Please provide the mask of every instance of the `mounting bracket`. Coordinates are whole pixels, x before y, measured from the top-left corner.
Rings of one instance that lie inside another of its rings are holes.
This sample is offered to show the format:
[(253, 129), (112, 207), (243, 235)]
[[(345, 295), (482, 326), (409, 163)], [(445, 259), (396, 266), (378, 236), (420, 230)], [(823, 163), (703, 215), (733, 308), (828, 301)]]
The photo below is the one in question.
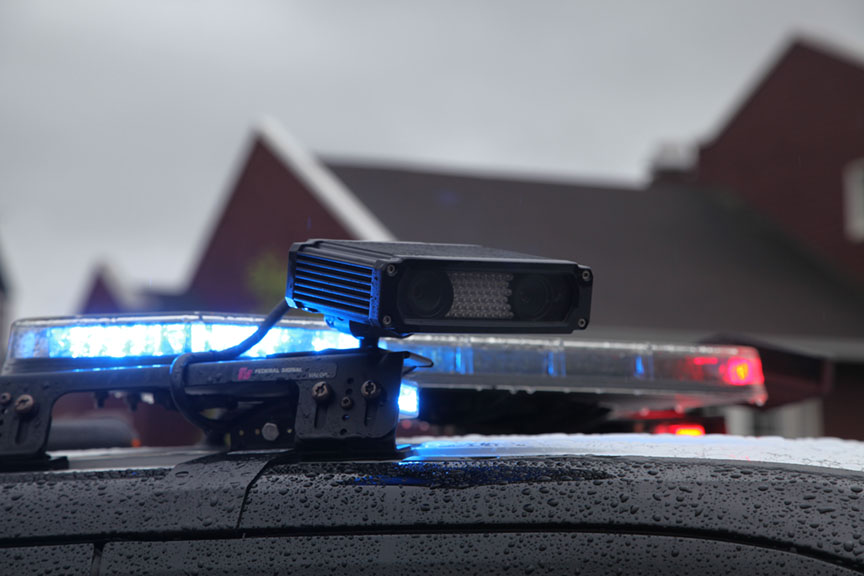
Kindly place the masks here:
[[(352, 454), (391, 455), (395, 452), (395, 431), (399, 415), (398, 398), (403, 375), (417, 367), (431, 365), (427, 359), (405, 352), (390, 352), (373, 346), (360, 349), (277, 355), (263, 358), (189, 364), (184, 371), (184, 396), (195, 411), (212, 409), (220, 414), (213, 428), (230, 436), (231, 450), (290, 449), (306, 452), (336, 453), (350, 450)], [(164, 364), (132, 367), (84, 367), (74, 370), (7, 373), (0, 376), (0, 469), (58, 465), (44, 454), (51, 423), (51, 411), (57, 399), (66, 394), (80, 392), (103, 394), (108, 392), (147, 393), (170, 399), (170, 367)]]

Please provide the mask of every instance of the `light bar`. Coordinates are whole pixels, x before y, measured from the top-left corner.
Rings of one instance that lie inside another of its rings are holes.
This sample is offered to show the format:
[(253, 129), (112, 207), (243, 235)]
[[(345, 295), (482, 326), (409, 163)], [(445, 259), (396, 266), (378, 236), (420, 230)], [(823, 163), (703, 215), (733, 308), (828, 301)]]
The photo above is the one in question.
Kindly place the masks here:
[(405, 340), (386, 340), (386, 347), (391, 350), (409, 350), (433, 360), (435, 366), (423, 372), (462, 375), (548, 376), (547, 383), (554, 388), (554, 379), (582, 377), (605, 380), (624, 379), (636, 381), (680, 381), (735, 385), (764, 385), (760, 356), (755, 349), (747, 347), (674, 345), (616, 342), (594, 342), (575, 339), (416, 335)]
[(535, 338), (440, 335), (416, 335), (403, 340), (388, 340), (382, 344), (393, 350), (407, 350), (431, 359), (435, 364), (412, 375), (420, 387), (443, 388), (473, 387), (479, 389), (500, 389), (514, 391), (561, 391), (589, 395), (594, 403), (605, 404), (613, 408), (613, 417), (646, 410), (671, 409), (681, 412), (697, 407), (743, 403), (762, 405), (767, 399), (760, 357), (754, 348), (735, 346), (702, 346), (615, 342), (594, 342), (571, 338)]
[[(225, 349), (239, 343), (254, 332), (262, 317), (255, 316), (203, 315), (190, 314), (178, 316), (145, 316), (81, 317), (20, 321), (13, 324), (10, 338), (9, 361), (40, 359), (154, 358), (175, 356), (183, 353)], [(331, 330), (321, 323), (296, 319), (285, 321), (277, 325), (256, 345), (245, 353), (246, 357), (260, 357), (281, 353), (357, 348), (360, 342), (352, 336)]]
[[(380, 346), (395, 351), (409, 351), (433, 360), (433, 367), (418, 369), (410, 375), (419, 388), (457, 388), (568, 392), (586, 395), (591, 403), (610, 406), (614, 416), (648, 410), (673, 409), (679, 412), (701, 406), (746, 403), (762, 405), (767, 399), (759, 354), (750, 347), (669, 345), (611, 342), (592, 342), (572, 338), (508, 337), (428, 334), (402, 339), (383, 339)], [(208, 314), (190, 314), (173, 316), (78, 317), (19, 321), (13, 324), (5, 373), (19, 364), (61, 362), (65, 367), (105, 362), (164, 363), (179, 353), (225, 349), (238, 343), (253, 332), (263, 317)], [(358, 348), (358, 339), (329, 328), (323, 322), (285, 318), (246, 356), (259, 357), (269, 354)], [(399, 407), (406, 413), (416, 414), (419, 396), (414, 383), (410, 389), (403, 386)]]

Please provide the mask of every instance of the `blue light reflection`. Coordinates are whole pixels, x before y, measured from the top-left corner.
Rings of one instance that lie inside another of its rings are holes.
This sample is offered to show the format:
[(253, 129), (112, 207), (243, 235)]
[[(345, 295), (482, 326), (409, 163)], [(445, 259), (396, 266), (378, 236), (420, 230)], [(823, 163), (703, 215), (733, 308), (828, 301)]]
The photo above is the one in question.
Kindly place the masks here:
[(409, 381), (403, 380), (400, 388), (400, 392), (398, 400), (399, 412), (400, 419), (410, 419), (419, 417), (419, 393), (418, 386), (414, 383)]

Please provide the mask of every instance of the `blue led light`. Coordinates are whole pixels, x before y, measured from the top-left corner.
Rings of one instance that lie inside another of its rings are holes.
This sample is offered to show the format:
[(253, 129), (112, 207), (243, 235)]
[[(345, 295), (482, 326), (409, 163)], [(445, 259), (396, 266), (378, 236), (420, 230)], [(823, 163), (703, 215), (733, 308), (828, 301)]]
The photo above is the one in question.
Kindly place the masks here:
[[(359, 340), (351, 335), (327, 329), (315, 329), (281, 326), (276, 326), (270, 330), (261, 341), (243, 355), (245, 356), (260, 357), (280, 353), (319, 351), (330, 349), (350, 349), (359, 347)], [(256, 326), (209, 323), (200, 323), (192, 326), (192, 351), (219, 350), (228, 348), (242, 341), (256, 330)]]
[[(42, 334), (35, 332), (32, 344), (34, 348), (31, 354), (18, 354), (19, 358), (39, 357), (58, 358), (95, 358), (106, 357), (113, 358), (175, 355), (188, 351), (189, 343), (190, 326), (180, 323), (150, 324), (139, 323), (127, 325), (80, 325), (47, 327)], [(44, 348), (47, 354), (40, 354), (38, 348)]]
[(403, 380), (400, 389), (398, 401), (400, 419), (410, 419), (419, 417), (419, 395), (418, 386), (412, 382)]
[[(140, 317), (125, 321), (121, 318), (96, 322), (91, 319), (70, 319), (66, 321), (35, 321), (15, 323), (10, 341), (10, 356), (14, 359), (139, 358), (173, 356), (184, 353), (226, 349), (239, 343), (255, 331), (257, 324), (253, 321), (241, 323), (232, 318), (204, 317), (191, 315), (159, 322)], [(259, 357), (281, 353), (357, 348), (360, 341), (352, 336), (323, 327), (318, 323), (296, 322), (292, 325), (276, 325), (259, 343), (244, 354), (248, 357)]]
[(638, 377), (644, 376), (645, 370), (643, 360), (641, 356), (637, 356), (635, 360), (635, 371), (634, 375)]

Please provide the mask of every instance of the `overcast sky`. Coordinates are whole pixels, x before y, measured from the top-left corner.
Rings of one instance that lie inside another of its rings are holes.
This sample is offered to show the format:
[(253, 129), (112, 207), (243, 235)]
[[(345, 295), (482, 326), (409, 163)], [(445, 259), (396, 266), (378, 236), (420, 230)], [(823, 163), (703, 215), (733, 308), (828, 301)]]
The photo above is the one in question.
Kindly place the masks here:
[(546, 174), (575, 179), (640, 182), (661, 142), (696, 142), (708, 139), (794, 34), (826, 39), (864, 56), (864, 1), (850, 0), (537, 2), (273, 1), (61, 1), (7, 0), (0, 3), (0, 261), (15, 292), (14, 313), (19, 316), (74, 313), (95, 263), (107, 262), (132, 283), (182, 289), (217, 213), (253, 125), (264, 115), (274, 116), (314, 151), (331, 156)]

